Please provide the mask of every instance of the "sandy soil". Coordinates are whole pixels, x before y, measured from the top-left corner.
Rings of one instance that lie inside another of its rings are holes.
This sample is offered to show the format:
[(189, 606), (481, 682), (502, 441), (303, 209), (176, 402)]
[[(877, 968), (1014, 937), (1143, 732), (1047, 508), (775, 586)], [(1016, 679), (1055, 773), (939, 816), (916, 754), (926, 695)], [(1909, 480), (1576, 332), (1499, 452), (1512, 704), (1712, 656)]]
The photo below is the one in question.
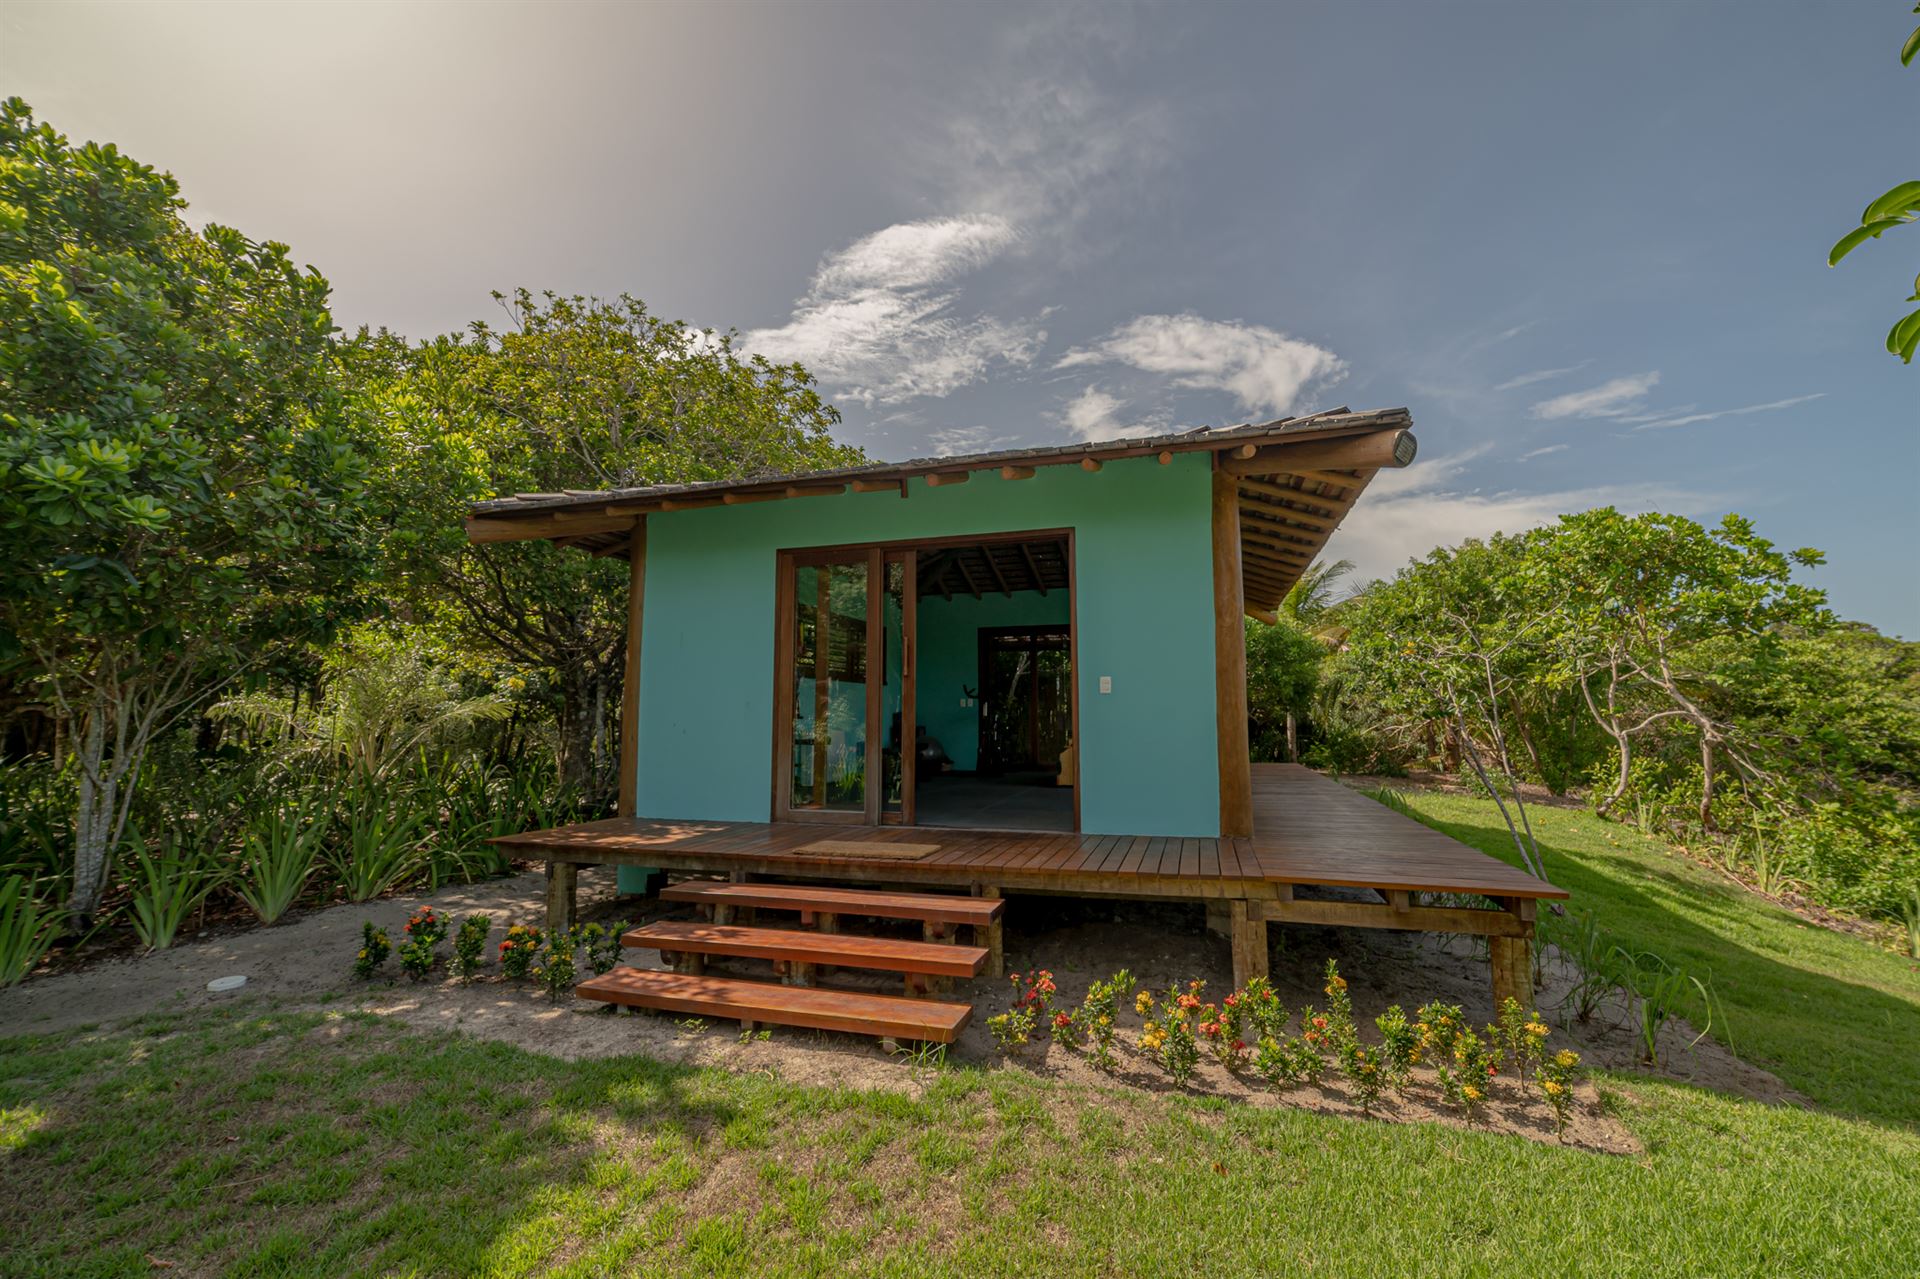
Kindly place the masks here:
[[(397, 936), (408, 913), (423, 900), (457, 918), (475, 910), (492, 913), (496, 940), (510, 922), (540, 922), (543, 880), (527, 875), (311, 913), (295, 921), (200, 939), (150, 956), (103, 961), (73, 972), (37, 978), (0, 994), (0, 1034), (44, 1033), (239, 1000), (290, 1009), (357, 1007), (425, 1029), (453, 1030), (569, 1060), (637, 1052), (671, 1062), (775, 1073), (790, 1082), (919, 1091), (928, 1073), (862, 1038), (777, 1028), (769, 1038), (743, 1042), (730, 1022), (701, 1026), (664, 1016), (621, 1014), (570, 1000), (551, 1001), (524, 982), (434, 980), (416, 984), (399, 977), (360, 983), (348, 973), (364, 919)], [(1199, 906), (1018, 897), (1010, 901), (1006, 932), (1009, 971), (1043, 966), (1054, 973), (1062, 1001), (1077, 1001), (1091, 982), (1125, 966), (1154, 991), (1198, 977), (1223, 996), (1232, 979), (1226, 942), (1208, 932)], [(1493, 1018), (1485, 963), (1465, 941), (1410, 934), (1275, 925), (1272, 980), (1289, 1007), (1320, 1002), (1325, 960), (1338, 960), (1363, 1026), (1394, 1001), (1411, 1008), (1432, 998), (1460, 1004), (1477, 1025)], [(1132, 1046), (1139, 1019), (1123, 1014), (1119, 1068), (1113, 1076), (1096, 1070), (1075, 1050), (1042, 1042), (1009, 1059), (995, 1048), (984, 1022), (1011, 1002), (1011, 983), (981, 979), (955, 988), (979, 1010), (953, 1052), (957, 1059), (1079, 1083), (1163, 1091), (1170, 1087), (1163, 1073)], [(1778, 1079), (1674, 1022), (1664, 1034), (1662, 1075), (1769, 1102), (1805, 1104)], [(1638, 1044), (1623, 1003), (1608, 1008), (1586, 1025), (1561, 1026), (1553, 1013), (1570, 985), (1570, 973), (1550, 955), (1539, 1004), (1555, 1024), (1552, 1046), (1573, 1046), (1589, 1064), (1637, 1070)], [(1198, 1093), (1340, 1113), (1356, 1113), (1337, 1079), (1279, 1094), (1207, 1060), (1189, 1087)], [(1504, 1080), (1497, 1084), (1481, 1126), (1553, 1141), (1551, 1117), (1535, 1095)], [(675, 912), (654, 903), (616, 900), (611, 871), (586, 868), (580, 877), (583, 918), (642, 920)], [(1591, 1085), (1584, 1085), (1568, 1143), (1623, 1154), (1638, 1148), (1623, 1126), (1599, 1113)], [(1406, 1098), (1384, 1103), (1388, 1120), (1460, 1122), (1440, 1109), (1429, 1080), (1418, 1079)], [(211, 994), (205, 984), (233, 973), (249, 978), (237, 993)], [(657, 954), (628, 951), (627, 962), (654, 967)], [(832, 984), (858, 986), (863, 975), (839, 973)], [(875, 979), (868, 988), (898, 990)]]

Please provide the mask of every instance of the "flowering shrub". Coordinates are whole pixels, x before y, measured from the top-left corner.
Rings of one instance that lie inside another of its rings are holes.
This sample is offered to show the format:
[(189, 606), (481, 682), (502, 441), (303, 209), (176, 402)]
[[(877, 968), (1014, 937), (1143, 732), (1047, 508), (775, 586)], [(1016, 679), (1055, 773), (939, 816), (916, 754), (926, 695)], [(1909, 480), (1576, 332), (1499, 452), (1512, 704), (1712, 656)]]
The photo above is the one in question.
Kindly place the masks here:
[(453, 945), (454, 954), (450, 967), (456, 976), (469, 981), (478, 975), (484, 964), (486, 943), (491, 924), (491, 917), (483, 912), (466, 916), (456, 932)]
[(1324, 1069), (1324, 1059), (1317, 1050), (1298, 1037), (1279, 1038), (1267, 1036), (1260, 1040), (1254, 1055), (1254, 1068), (1271, 1084), (1277, 1087), (1318, 1083)]
[(1351, 1001), (1348, 993), (1346, 980), (1339, 974), (1336, 962), (1329, 958), (1326, 966), (1324, 991), (1328, 998), (1328, 1007), (1324, 1025), (1318, 1027), (1325, 1035), (1327, 1048), (1338, 1056), (1357, 1040), (1357, 1032), (1352, 1019)]
[(1533, 1066), (1541, 1059), (1550, 1030), (1536, 1012), (1528, 1013), (1513, 997), (1507, 997), (1500, 1008), (1498, 1025), (1488, 1027), (1489, 1038), (1497, 1037), (1516, 1078), (1524, 1085)]
[(1553, 1112), (1557, 1134), (1563, 1135), (1570, 1115), (1572, 1100), (1572, 1088), (1580, 1062), (1579, 1054), (1571, 1050), (1562, 1049), (1541, 1061), (1533, 1075)]
[(1251, 1033), (1246, 1036), (1256, 1040), (1273, 1039), (1277, 1040), (1283, 1036), (1289, 1016), (1267, 978), (1257, 976), (1250, 979), (1241, 993), (1241, 999), (1245, 1012), (1245, 1026)]
[(543, 942), (543, 932), (538, 927), (516, 924), (509, 928), (506, 937), (498, 946), (503, 976), (512, 979), (520, 979), (529, 976), (536, 956)]
[(1177, 1086), (1185, 1087), (1199, 1061), (1199, 1048), (1195, 1036), (1194, 1020), (1203, 1006), (1200, 996), (1206, 984), (1197, 980), (1189, 983), (1186, 993), (1181, 993), (1176, 986), (1170, 989), (1156, 1016), (1143, 1031), (1140, 1046), (1157, 1060)]
[(1377, 1050), (1360, 1044), (1356, 1038), (1349, 1038), (1339, 1045), (1336, 1058), (1340, 1070), (1349, 1085), (1350, 1096), (1358, 1103), (1364, 1113), (1369, 1113), (1378, 1101), (1387, 1081), (1382, 1065), (1382, 1054)]
[(1004, 1052), (1013, 1052), (1028, 1045), (1036, 1023), (1036, 1011), (1030, 1007), (1016, 1007), (1008, 1012), (988, 1018), (986, 1024), (998, 1047)]
[[(1093, 1062), (1100, 1070), (1112, 1071), (1114, 1064), (1112, 1046), (1117, 1030), (1117, 1019), (1120, 1005), (1135, 989), (1137, 982), (1129, 970), (1121, 969), (1107, 981), (1095, 982), (1089, 987), (1076, 1019), (1085, 1033), (1091, 1047)], [(1150, 996), (1142, 990), (1141, 994), (1151, 1006)]]
[(1050, 1022), (1052, 1009), (1052, 998), (1057, 989), (1051, 972), (1047, 970), (1034, 970), (1025, 974), (1016, 972), (1009, 975), (1015, 990), (1014, 1007), (1032, 1009), (1038, 1017), (1044, 1014)]
[(1386, 1084), (1397, 1093), (1403, 1094), (1411, 1078), (1411, 1069), (1419, 1059), (1420, 1033), (1397, 1004), (1375, 1019), (1375, 1024), (1381, 1035), (1380, 1060)]
[(398, 958), (402, 969), (410, 979), (423, 982), (430, 974), (436, 957), (434, 945), (424, 938), (406, 941), (399, 949)]
[(579, 931), (580, 943), (584, 950), (589, 970), (597, 977), (612, 970), (619, 962), (622, 950), (621, 939), (630, 926), (629, 921), (619, 921), (606, 926), (591, 922)]
[(571, 991), (578, 974), (576, 958), (579, 943), (573, 930), (564, 930), (551, 936), (545, 951), (530, 970), (530, 974), (553, 999)]
[(430, 907), (422, 906), (411, 913), (403, 930), (409, 940), (422, 943), (430, 953), (447, 934), (446, 921)]
[(354, 975), (361, 979), (371, 979), (382, 966), (391, 953), (392, 944), (385, 929), (375, 927), (370, 920), (363, 923), (362, 940), (353, 968)]
[(1443, 1096), (1470, 1120), (1477, 1118), (1491, 1081), (1499, 1071), (1499, 1060), (1471, 1028), (1463, 1025), (1453, 1039), (1450, 1056), (1435, 1058), (1434, 1063)]

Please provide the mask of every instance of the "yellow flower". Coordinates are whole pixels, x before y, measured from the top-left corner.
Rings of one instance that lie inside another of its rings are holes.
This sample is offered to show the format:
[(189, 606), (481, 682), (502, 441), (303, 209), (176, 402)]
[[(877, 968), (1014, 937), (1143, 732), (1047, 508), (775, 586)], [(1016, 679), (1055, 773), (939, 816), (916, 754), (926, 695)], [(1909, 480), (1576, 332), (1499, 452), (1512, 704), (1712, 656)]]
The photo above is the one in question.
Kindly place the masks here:
[(1537, 1038), (1546, 1038), (1550, 1032), (1547, 1026), (1537, 1021), (1528, 1023), (1525, 1027), (1526, 1033)]
[(1152, 994), (1146, 991), (1140, 991), (1136, 998), (1135, 1005), (1136, 1013), (1144, 1016), (1150, 1012), (1154, 1006), (1154, 1000)]
[(369, 952), (363, 948), (358, 953), (358, 957), (361, 959), (365, 959)]
[(1463, 1088), (1463, 1096), (1470, 1101), (1476, 1101), (1480, 1099), (1482, 1095), (1481, 1090), (1471, 1085), (1469, 1085)]
[(1570, 1068), (1578, 1064), (1580, 1059), (1578, 1054), (1572, 1050), (1564, 1049), (1558, 1052), (1554, 1058), (1555, 1064), (1563, 1068)]
[(1564, 1086), (1556, 1081), (1548, 1080), (1543, 1083), (1543, 1089), (1548, 1096), (1557, 1096), (1564, 1091)]

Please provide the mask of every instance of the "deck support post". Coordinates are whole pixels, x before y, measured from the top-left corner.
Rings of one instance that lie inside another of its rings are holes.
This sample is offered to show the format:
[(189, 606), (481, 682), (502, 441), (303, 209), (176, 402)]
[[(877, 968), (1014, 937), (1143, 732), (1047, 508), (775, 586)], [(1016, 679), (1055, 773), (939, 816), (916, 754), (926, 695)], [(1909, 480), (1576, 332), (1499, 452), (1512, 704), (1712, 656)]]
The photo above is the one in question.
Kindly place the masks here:
[[(1005, 976), (1003, 921), (997, 916), (989, 925), (974, 925), (974, 945), (985, 947), (989, 952), (984, 975), (992, 979), (999, 979)], [(973, 896), (998, 897), (1002, 896), (996, 887), (985, 885), (973, 885)]]
[(1267, 920), (1263, 911), (1251, 907), (1245, 899), (1234, 899), (1228, 903), (1229, 934), (1232, 954), (1233, 978), (1236, 989), (1243, 989), (1253, 977), (1265, 978), (1269, 971), (1269, 957)]
[(555, 935), (572, 928), (577, 918), (577, 897), (578, 867), (576, 863), (550, 860), (547, 864), (546, 907), (548, 934)]
[(1510, 997), (1525, 1010), (1531, 1010), (1533, 1005), (1532, 976), (1529, 937), (1490, 936), (1488, 940), (1493, 1001), (1496, 1015)]

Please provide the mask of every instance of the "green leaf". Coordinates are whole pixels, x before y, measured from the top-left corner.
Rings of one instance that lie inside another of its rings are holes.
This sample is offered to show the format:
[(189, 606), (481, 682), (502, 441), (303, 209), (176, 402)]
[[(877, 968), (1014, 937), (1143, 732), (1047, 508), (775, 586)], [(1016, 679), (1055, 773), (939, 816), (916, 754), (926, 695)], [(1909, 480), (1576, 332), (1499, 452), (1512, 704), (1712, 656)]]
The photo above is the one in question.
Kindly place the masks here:
[(1835, 265), (1861, 243), (1870, 238), (1878, 238), (1884, 231), (1903, 224), (1902, 219), (1885, 219), (1864, 225), (1850, 232), (1834, 245), (1830, 252), (1828, 262), (1830, 267)]
[(1920, 179), (1899, 184), (1872, 202), (1863, 213), (1861, 221), (1866, 223), (1890, 218), (1920, 210)]
[(1911, 363), (1916, 351), (1920, 349), (1920, 310), (1915, 310), (1894, 325), (1888, 336), (1887, 350), (1901, 357), (1903, 363)]
[[(1917, 27), (1908, 37), (1901, 51), (1900, 58), (1903, 66), (1911, 66), (1916, 57), (1920, 55), (1920, 27)], [(1920, 6), (1916, 6), (1916, 12), (1920, 12)]]

